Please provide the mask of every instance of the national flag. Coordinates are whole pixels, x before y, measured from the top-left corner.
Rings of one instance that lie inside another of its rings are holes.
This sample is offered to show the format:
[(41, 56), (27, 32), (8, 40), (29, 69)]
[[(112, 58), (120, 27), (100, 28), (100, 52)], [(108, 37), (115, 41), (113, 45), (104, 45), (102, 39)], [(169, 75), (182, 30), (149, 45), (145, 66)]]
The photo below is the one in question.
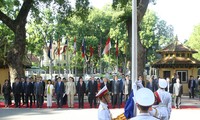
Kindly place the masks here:
[(136, 106), (133, 98), (134, 96), (134, 91), (132, 90), (126, 103), (124, 109), (124, 114), (127, 120), (128, 119), (129, 119), (136, 116)]
[(93, 50), (92, 46), (90, 46), (90, 56), (91, 58), (94, 52), (94, 48)]
[(86, 57), (85, 56), (86, 50), (85, 46), (86, 48), (85, 43), (85, 39), (83, 39), (82, 42), (82, 58)]
[(74, 53), (76, 56), (76, 36), (74, 39)]
[(51, 51), (52, 47), (52, 41), (51, 39), (49, 44), (48, 51), (48, 55), (49, 59), (52, 59)]
[(118, 49), (118, 40), (117, 38), (116, 49), (116, 56), (118, 57), (119, 50)]
[(57, 54), (60, 55), (60, 50), (61, 52), (60, 45), (60, 40), (58, 40), (57, 45)]
[(68, 45), (68, 40), (66, 38), (65, 44), (63, 48), (62, 54), (63, 53), (65, 53), (67, 49)]
[(106, 42), (106, 45), (102, 54), (108, 54), (111, 47), (111, 45), (110, 36)]

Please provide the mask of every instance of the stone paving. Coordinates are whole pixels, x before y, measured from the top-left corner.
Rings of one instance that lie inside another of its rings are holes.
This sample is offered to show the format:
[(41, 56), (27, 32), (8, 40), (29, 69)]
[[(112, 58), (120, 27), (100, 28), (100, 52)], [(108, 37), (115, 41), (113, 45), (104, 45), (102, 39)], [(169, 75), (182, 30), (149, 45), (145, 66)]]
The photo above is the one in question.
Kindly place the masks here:
[[(1, 108), (0, 111), (0, 120), (80, 120), (78, 119), (85, 120), (97, 120), (97, 117), (98, 109), (65, 109), (67, 108), (60, 109), (54, 108), (56, 109), (47, 109), (39, 108), (34, 109), (26, 108)], [(170, 120), (187, 120), (191, 119), (194, 120), (198, 120), (200, 119), (199, 115), (200, 111), (200, 103), (199, 99), (195, 98), (196, 99), (189, 99), (189, 97), (187, 96), (183, 96), (182, 101), (182, 105), (189, 107), (186, 109), (172, 109), (172, 111)], [(114, 118), (122, 113), (123, 113), (123, 109), (112, 109), (110, 110)], [(194, 108), (194, 106), (196, 106), (199, 108)], [(193, 105), (193, 108), (189, 108), (190, 106), (192, 107)]]

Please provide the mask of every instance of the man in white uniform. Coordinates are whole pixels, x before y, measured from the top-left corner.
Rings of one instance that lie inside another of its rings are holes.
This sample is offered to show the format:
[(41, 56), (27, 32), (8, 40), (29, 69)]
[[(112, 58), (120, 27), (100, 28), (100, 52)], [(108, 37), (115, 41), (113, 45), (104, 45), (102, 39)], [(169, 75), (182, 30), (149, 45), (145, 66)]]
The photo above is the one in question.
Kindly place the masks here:
[(106, 86), (105, 86), (97, 93), (96, 98), (97, 96), (100, 100), (100, 104), (98, 110), (98, 120), (112, 120), (111, 114), (108, 108), (108, 103), (110, 103), (110, 97), (109, 92)]
[(135, 97), (135, 98), (137, 105), (137, 106), (140, 111), (140, 112), (137, 116), (130, 119), (131, 120), (158, 120), (158, 119), (150, 115), (148, 111), (149, 111), (149, 110), (153, 104), (155, 100), (154, 94), (153, 93), (150, 89), (146, 88), (141, 88), (136, 92)]
[(167, 81), (164, 79), (159, 79), (159, 89), (154, 93), (157, 99), (157, 103), (159, 104), (153, 106), (152, 108), (154, 108), (150, 111), (149, 112), (150, 114), (155, 117), (159, 118), (161, 120), (169, 120), (171, 113), (172, 103), (172, 99), (170, 93), (165, 91), (165, 89), (167, 86)]

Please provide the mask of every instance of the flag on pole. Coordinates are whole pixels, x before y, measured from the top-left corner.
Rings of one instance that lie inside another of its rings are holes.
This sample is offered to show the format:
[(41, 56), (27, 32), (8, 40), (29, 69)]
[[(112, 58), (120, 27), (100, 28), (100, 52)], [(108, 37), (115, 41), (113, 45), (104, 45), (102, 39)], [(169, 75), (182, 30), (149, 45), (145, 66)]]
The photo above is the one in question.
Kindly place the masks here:
[(57, 54), (60, 55), (60, 50), (61, 52), (60, 45), (60, 38), (57, 43)]
[(76, 36), (74, 39), (74, 53), (76, 56)]
[(66, 38), (65, 44), (63, 48), (62, 54), (63, 53), (65, 53), (67, 49), (68, 45), (68, 40)]
[(91, 45), (90, 48), (90, 56), (91, 58), (94, 52), (94, 47), (93, 49)]
[(118, 40), (117, 38), (116, 49), (116, 56), (118, 57), (119, 50), (118, 49)]
[(49, 59), (52, 59), (51, 51), (52, 47), (52, 41), (51, 39), (49, 44), (48, 51), (48, 55)]
[(111, 47), (111, 45), (110, 36), (106, 42), (106, 45), (102, 54), (108, 54)]
[(85, 56), (86, 51), (85, 46), (86, 48), (85, 43), (85, 39), (83, 37), (82, 44), (82, 58), (86, 57)]
[(133, 98), (134, 96), (134, 91), (132, 90), (128, 99), (125, 105), (124, 110), (124, 114), (127, 120), (128, 119), (129, 119), (136, 116), (135, 112), (136, 110), (136, 106)]

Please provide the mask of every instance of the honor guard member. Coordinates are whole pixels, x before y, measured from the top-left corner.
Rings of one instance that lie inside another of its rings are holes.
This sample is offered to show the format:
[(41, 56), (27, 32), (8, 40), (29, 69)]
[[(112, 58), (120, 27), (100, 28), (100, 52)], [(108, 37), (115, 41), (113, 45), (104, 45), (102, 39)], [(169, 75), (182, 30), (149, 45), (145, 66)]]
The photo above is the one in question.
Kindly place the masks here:
[[(154, 107), (153, 105), (153, 110), (149, 113), (152, 115), (159, 118), (161, 120), (169, 120), (171, 113), (172, 102), (171, 104), (172, 99), (170, 93), (165, 91), (165, 89), (167, 86), (167, 81), (164, 79), (159, 79), (159, 88), (155, 93), (155, 95), (157, 99), (158, 105)], [(157, 111), (159, 112), (156, 112)]]
[(146, 88), (140, 88), (136, 93), (135, 98), (137, 106), (140, 111), (140, 112), (137, 116), (130, 119), (131, 120), (160, 120), (150, 115), (148, 111), (149, 111), (149, 110), (153, 104), (155, 100), (154, 94), (153, 93), (150, 89)]
[(98, 110), (98, 120), (110, 120), (112, 119), (111, 114), (108, 108), (108, 104), (110, 101), (110, 97), (109, 92), (106, 86), (105, 86), (97, 93), (96, 98), (97, 96), (100, 100), (100, 104)]

